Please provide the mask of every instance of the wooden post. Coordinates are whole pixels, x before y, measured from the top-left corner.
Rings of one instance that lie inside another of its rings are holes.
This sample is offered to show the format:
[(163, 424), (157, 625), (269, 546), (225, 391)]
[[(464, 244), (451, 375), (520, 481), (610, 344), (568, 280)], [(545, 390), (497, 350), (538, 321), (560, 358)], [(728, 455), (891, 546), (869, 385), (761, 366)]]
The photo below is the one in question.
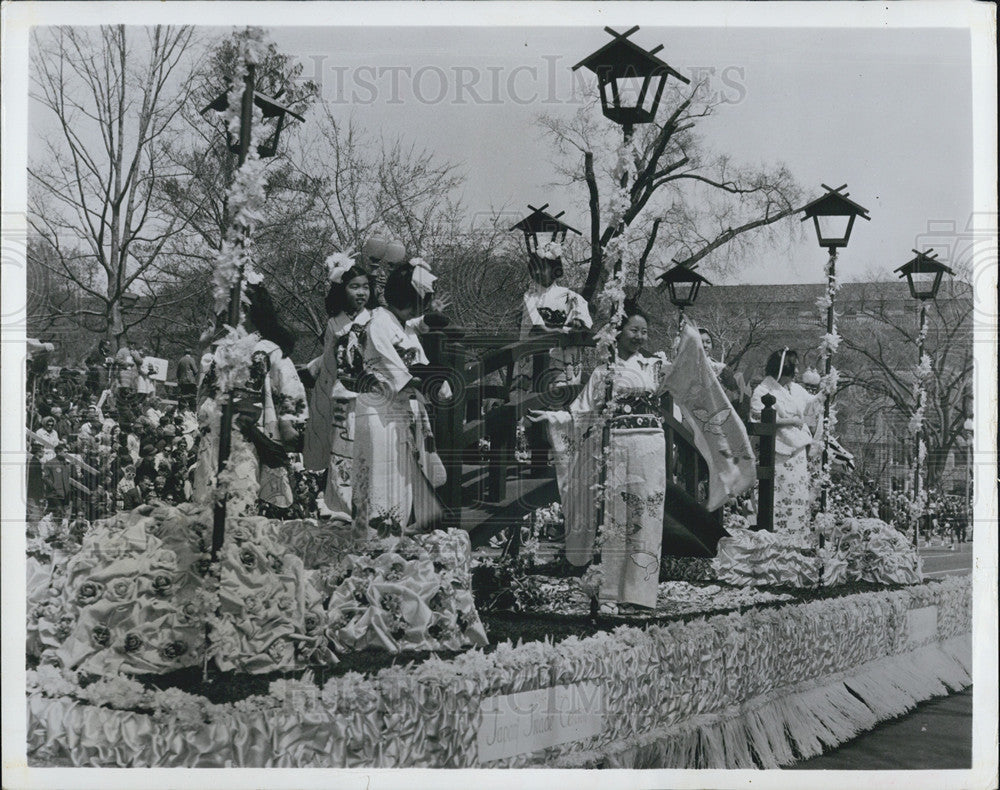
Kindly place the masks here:
[[(241, 119), (238, 156), (240, 167), (244, 164), (249, 151), (251, 139), (251, 130), (255, 75), (255, 65), (248, 63), (241, 108)], [(218, 465), (219, 475), (224, 471), (230, 455), (232, 427), (235, 410), (232, 393), (227, 393), (223, 406), (220, 427)], [(214, 514), (211, 553), (211, 560), (215, 562), (224, 541), (226, 514), (226, 504), (224, 498), (215, 505)], [(240, 324), (241, 305), (242, 272), (231, 290), (227, 324), (234, 327)]]
[(759, 483), (757, 524), (755, 529), (773, 531), (774, 496), (776, 413), (774, 407), (775, 397), (766, 393), (762, 399), (764, 407), (761, 416), (761, 421), (758, 434), (760, 438), (757, 476)]

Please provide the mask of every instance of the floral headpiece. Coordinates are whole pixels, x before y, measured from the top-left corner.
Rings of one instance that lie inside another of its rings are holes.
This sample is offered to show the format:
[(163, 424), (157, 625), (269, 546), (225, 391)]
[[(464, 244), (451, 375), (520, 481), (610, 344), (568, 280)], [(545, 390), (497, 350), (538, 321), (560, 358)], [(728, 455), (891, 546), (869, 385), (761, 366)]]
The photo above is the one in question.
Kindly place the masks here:
[(410, 260), (410, 265), (414, 267), (413, 273), (411, 277), (411, 284), (422, 298), (434, 292), (433, 284), (437, 277), (431, 271), (430, 264), (422, 258), (417, 257)]
[(556, 260), (562, 257), (563, 251), (561, 243), (553, 240), (547, 240), (538, 246), (537, 254), (540, 258), (544, 258), (550, 260)]
[(329, 271), (328, 278), (331, 283), (342, 284), (344, 275), (355, 265), (352, 252), (338, 252), (329, 256), (325, 262)]

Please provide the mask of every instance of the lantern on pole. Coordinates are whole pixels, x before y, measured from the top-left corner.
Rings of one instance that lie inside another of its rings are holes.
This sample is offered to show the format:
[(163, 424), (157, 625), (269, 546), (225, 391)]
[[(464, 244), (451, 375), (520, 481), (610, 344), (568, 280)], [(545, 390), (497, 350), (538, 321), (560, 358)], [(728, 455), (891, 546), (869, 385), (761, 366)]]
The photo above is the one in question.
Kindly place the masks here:
[[(927, 329), (927, 301), (935, 299), (945, 273), (954, 276), (953, 270), (937, 260), (937, 256), (930, 248), (923, 252), (914, 249), (915, 257), (894, 271), (902, 278), (906, 279), (912, 297), (918, 301), (920, 306), (919, 321), (919, 331), (917, 337), (917, 369), (915, 385), (915, 398), (914, 413), (918, 418), (914, 439), (914, 469), (913, 482), (914, 500), (920, 507), (921, 483), (921, 447), (925, 447), (922, 415), (926, 393), (922, 373), (924, 358), (924, 345)], [(914, 520), (914, 548), (919, 547), (920, 520), (925, 516), (926, 508), (921, 507)]]
[(534, 259), (538, 257), (540, 249), (548, 242), (555, 243), (561, 245), (565, 243), (567, 233), (571, 231), (578, 235), (582, 235), (580, 231), (568, 225), (560, 219), (565, 212), (560, 212), (554, 216), (544, 211), (550, 205), (547, 203), (538, 209), (528, 204), (531, 213), (510, 228), (511, 231), (520, 230), (524, 236), (526, 248), (529, 258)]
[[(257, 147), (258, 157), (263, 158), (269, 158), (274, 156), (277, 152), (280, 135), (288, 115), (299, 121), (304, 121), (304, 117), (276, 100), (254, 89), (253, 94), (253, 105), (260, 109), (265, 122), (273, 120), (274, 124), (269, 124), (269, 130), (265, 139)], [(228, 109), (228, 93), (224, 92), (201, 111), (202, 116), (210, 110), (222, 112)], [(227, 128), (227, 141), (230, 151), (240, 154), (242, 141), (242, 134), (234, 136), (231, 129)]]
[[(827, 307), (827, 336), (835, 335), (835, 309), (837, 249), (847, 247), (857, 216), (870, 221), (868, 210), (859, 204), (849, 199), (846, 184), (835, 189), (823, 184), (826, 194), (804, 206), (802, 221), (813, 220), (819, 246), (828, 249), (829, 257), (826, 267), (827, 285), (826, 297)], [(830, 415), (833, 392), (828, 392), (824, 402), (824, 438), (822, 460), (823, 475), (821, 480), (820, 511), (826, 513), (829, 486), (830, 430)], [(828, 377), (832, 370), (832, 353), (828, 347), (825, 353), (825, 373)], [(820, 543), (822, 548), (823, 539), (821, 534)]]
[(902, 278), (906, 278), (912, 298), (920, 301), (922, 306), (926, 300), (936, 298), (944, 274), (954, 275), (954, 271), (946, 265), (937, 260), (937, 255), (931, 248), (921, 253), (915, 249), (911, 251), (916, 253), (916, 257), (894, 271)]
[(709, 281), (696, 271), (696, 265), (688, 266), (675, 261), (676, 265), (671, 269), (658, 277), (659, 283), (659, 290), (667, 289), (670, 301), (679, 310), (678, 329), (682, 326), (685, 308), (693, 306), (699, 293), (702, 284), (712, 285)]
[(635, 25), (623, 34), (605, 26), (605, 31), (613, 37), (611, 41), (572, 67), (574, 71), (582, 67), (591, 70), (597, 77), (603, 115), (624, 128), (626, 139), (630, 137), (634, 124), (653, 122), (668, 77), (673, 77), (688, 85), (689, 80), (655, 55), (664, 47), (660, 44), (647, 52), (628, 38), (640, 28)]

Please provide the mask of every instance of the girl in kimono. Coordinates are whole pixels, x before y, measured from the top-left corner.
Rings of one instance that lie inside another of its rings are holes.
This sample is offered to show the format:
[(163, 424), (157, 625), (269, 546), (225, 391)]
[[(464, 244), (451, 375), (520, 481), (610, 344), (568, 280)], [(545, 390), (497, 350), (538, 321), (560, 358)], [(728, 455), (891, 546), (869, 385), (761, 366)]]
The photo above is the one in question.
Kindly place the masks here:
[(797, 362), (795, 352), (786, 348), (770, 354), (765, 367), (766, 378), (755, 388), (751, 401), (751, 419), (759, 421), (763, 407), (762, 396), (769, 394), (775, 397), (776, 424), (779, 428), (775, 437), (774, 531), (800, 531), (808, 528), (810, 513), (810, 480), (807, 454), (814, 437), (807, 426), (815, 398), (793, 382)]
[[(539, 249), (538, 254), (531, 256), (528, 266), (531, 283), (523, 298), (520, 339), (524, 340), (533, 334), (588, 329), (592, 328), (592, 321), (586, 301), (579, 294), (564, 286), (555, 283), (563, 271), (558, 247), (550, 244)], [(582, 353), (580, 348), (557, 348), (549, 350), (545, 372), (540, 371), (536, 357), (526, 356), (519, 359), (513, 388), (524, 393), (545, 389), (552, 398), (551, 403), (556, 406), (566, 405), (568, 398), (562, 396), (567, 388), (580, 383), (582, 368)], [(543, 426), (529, 422), (525, 427), (525, 438), (531, 450), (531, 467), (535, 473), (544, 473), (547, 468), (548, 444)]]
[[(617, 336), (615, 362), (597, 368), (567, 411), (532, 412), (527, 419), (547, 422), (555, 454), (557, 478), (565, 516), (567, 560), (578, 566), (592, 561), (596, 548), (600, 551), (601, 584), (598, 596), (602, 611), (614, 614), (622, 604), (654, 608), (657, 595), (666, 482), (665, 441), (657, 399), (668, 363), (662, 354), (647, 357), (639, 351), (648, 340), (647, 319), (635, 308), (625, 318)], [(602, 438), (605, 420), (608, 428), (607, 468), (604, 481), (603, 504), (599, 492)], [(595, 544), (598, 514), (603, 507), (604, 515), (600, 545)]]
[[(269, 294), (262, 285), (248, 286), (249, 303), (245, 323), (248, 335), (239, 345), (246, 350), (245, 368), (233, 377), (245, 380), (245, 385), (233, 393), (239, 410), (233, 424), (227, 505), (230, 515), (254, 514), (278, 515), (293, 504), (293, 494), (289, 474), (287, 453), (297, 446), (308, 414), (304, 387), (290, 358), (296, 336), (279, 321)], [(202, 358), (203, 370), (200, 388), (203, 398), (198, 411), (200, 433), (193, 485), (193, 500), (205, 504), (213, 503), (217, 479), (219, 440), (222, 408), (217, 397), (215, 358), (211, 353)]]
[(310, 419), (306, 426), (303, 455), (304, 468), (327, 473), (323, 500), (328, 516), (348, 521), (352, 519), (352, 501), (351, 474), (355, 426), (354, 403), (358, 381), (362, 368), (362, 354), (374, 299), (371, 277), (363, 267), (344, 254), (337, 254), (326, 260), (330, 270), (330, 284), (325, 303), (329, 319), (325, 330), (323, 355), (309, 363), (309, 370), (316, 382), (309, 405)]
[(352, 478), (357, 521), (382, 533), (426, 531), (432, 528), (443, 512), (433, 490), (444, 483), (444, 469), (434, 449), (433, 438), (418, 380), (411, 373), (411, 366), (428, 363), (417, 332), (410, 322), (420, 311), (433, 292), (434, 276), (425, 262), (415, 258), (411, 263), (399, 265), (389, 273), (384, 290), (386, 306), (373, 308), (362, 350), (363, 372), (356, 401), (354, 459)]

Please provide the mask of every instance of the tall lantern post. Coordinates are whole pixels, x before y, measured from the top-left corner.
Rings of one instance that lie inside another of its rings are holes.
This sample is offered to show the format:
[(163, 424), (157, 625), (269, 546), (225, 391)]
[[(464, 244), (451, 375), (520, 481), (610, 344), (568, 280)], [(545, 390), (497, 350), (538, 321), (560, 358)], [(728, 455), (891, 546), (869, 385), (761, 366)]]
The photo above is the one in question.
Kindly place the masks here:
[[(635, 125), (654, 121), (667, 80), (670, 76), (688, 85), (689, 80), (655, 55), (664, 47), (659, 45), (647, 51), (628, 38), (640, 29), (634, 26), (622, 34), (609, 27), (603, 28), (613, 39), (572, 67), (574, 71), (584, 67), (593, 72), (597, 78), (603, 115), (623, 128), (623, 157), (619, 199), (615, 201), (620, 212), (615, 239), (619, 240), (619, 253), (614, 259), (613, 278), (617, 278), (622, 271), (626, 244), (625, 237), (630, 219), (626, 205), (630, 205), (631, 142)], [(606, 331), (599, 334), (599, 347), (606, 347), (609, 366), (614, 359), (614, 342)], [(610, 443), (610, 426), (605, 419), (602, 434), (602, 451), (606, 451)], [(611, 404), (613, 389), (613, 376), (608, 375), (605, 389), (605, 404)], [(604, 490), (608, 464), (602, 463), (600, 474), (600, 491)], [(598, 524), (604, 524), (604, 496), (599, 499)], [(613, 315), (623, 315), (624, 299), (618, 296)], [(597, 615), (597, 598), (592, 600), (592, 614)]]
[[(227, 127), (226, 132), (229, 150), (237, 155), (239, 168), (243, 167), (249, 155), (252, 139), (253, 107), (258, 107), (265, 122), (273, 119), (274, 123), (258, 144), (256, 153), (259, 158), (273, 157), (277, 152), (279, 138), (288, 115), (299, 121), (305, 120), (302, 116), (268, 96), (255, 90), (255, 63), (247, 62), (241, 99), (238, 135), (234, 136), (231, 129)], [(232, 425), (236, 407), (231, 395), (226, 395), (223, 404), (219, 440), (218, 474), (223, 472), (230, 456), (232, 437)], [(221, 497), (215, 506), (214, 515), (211, 554), (212, 562), (216, 560), (224, 540), (226, 515), (226, 503)], [(241, 297), (243, 273), (241, 270), (230, 291), (226, 323), (233, 328), (241, 324)], [(210, 111), (223, 112), (229, 109), (228, 92), (224, 92), (200, 112), (204, 116)], [(242, 238), (244, 244), (249, 231), (243, 227)]]
[(914, 396), (915, 400), (914, 413), (911, 423), (914, 436), (914, 454), (913, 493), (916, 510), (914, 517), (914, 548), (919, 549), (920, 520), (927, 514), (921, 500), (921, 482), (922, 456), (926, 449), (923, 415), (926, 394), (924, 382), (930, 366), (930, 360), (925, 358), (924, 348), (927, 332), (927, 301), (936, 299), (944, 274), (954, 275), (953, 269), (938, 261), (932, 249), (921, 252), (914, 249), (915, 257), (894, 271), (907, 280), (911, 296), (919, 302), (919, 330), (917, 338), (917, 366), (915, 374)]
[(827, 509), (830, 474), (831, 409), (834, 392), (830, 377), (833, 369), (832, 358), (836, 341), (835, 296), (837, 288), (836, 273), (837, 249), (847, 247), (856, 217), (870, 221), (868, 210), (848, 198), (847, 184), (834, 189), (823, 183), (826, 194), (804, 206), (802, 221), (813, 220), (819, 246), (827, 249), (829, 255), (826, 267), (827, 289), (825, 298), (827, 314), (826, 326), (827, 332), (824, 344), (824, 361), (826, 392), (823, 421), (824, 434), (822, 461), (820, 511), (825, 513)]

